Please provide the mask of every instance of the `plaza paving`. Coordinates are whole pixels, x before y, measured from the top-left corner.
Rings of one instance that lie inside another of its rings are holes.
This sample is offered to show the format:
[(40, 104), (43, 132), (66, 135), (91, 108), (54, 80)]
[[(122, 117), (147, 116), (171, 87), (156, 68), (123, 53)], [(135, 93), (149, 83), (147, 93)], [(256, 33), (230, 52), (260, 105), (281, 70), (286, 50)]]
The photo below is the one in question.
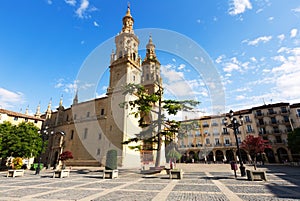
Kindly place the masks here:
[[(230, 200), (252, 200), (270, 200), (274, 201), (281, 200), (300, 200), (300, 168), (278, 165), (266, 166), (259, 168), (267, 171), (268, 181), (249, 181), (241, 177), (238, 171), (238, 177), (236, 180), (229, 164), (177, 164), (177, 167), (184, 169), (184, 175), (182, 180), (169, 180), (167, 174), (142, 175), (139, 170), (130, 169), (132, 170), (120, 169), (119, 178), (110, 180), (101, 178), (102, 174), (99, 168), (73, 168), (69, 178), (52, 178), (52, 171), (49, 170), (43, 171), (38, 175), (34, 175), (34, 171), (26, 170), (24, 177), (6, 178), (6, 172), (0, 172), (0, 201), (22, 200), (23, 201), (40, 201), (53, 200), (68, 201), (72, 200), (81, 201), (113, 201), (111, 200), (126, 201), (166, 200), (170, 201), (183, 200), (192, 200), (196, 201), (201, 200), (215, 201)], [(254, 167), (247, 167), (248, 170)]]

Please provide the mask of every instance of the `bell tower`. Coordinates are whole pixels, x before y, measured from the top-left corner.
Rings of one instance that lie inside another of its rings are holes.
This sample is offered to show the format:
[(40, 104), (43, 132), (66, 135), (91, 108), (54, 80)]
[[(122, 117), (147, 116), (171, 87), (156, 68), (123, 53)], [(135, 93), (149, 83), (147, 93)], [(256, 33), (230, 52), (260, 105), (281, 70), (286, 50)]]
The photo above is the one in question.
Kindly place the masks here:
[(152, 94), (158, 91), (159, 87), (163, 86), (162, 85), (162, 80), (160, 74), (160, 69), (161, 65), (156, 56), (155, 47), (154, 43), (153, 45), (152, 37), (150, 35), (148, 43), (146, 46), (146, 56), (142, 63), (142, 84), (148, 92), (150, 94)]
[(115, 38), (115, 46), (116, 50), (113, 50), (110, 59), (110, 77), (109, 86), (107, 90), (108, 104), (107, 108), (106, 131), (106, 136), (110, 142), (118, 151), (118, 163), (123, 165), (123, 167), (140, 167), (140, 153), (130, 149), (127, 145), (123, 145), (120, 143), (132, 138), (142, 130), (139, 128), (137, 119), (132, 115), (130, 113), (130, 109), (125, 103), (136, 98), (129, 94), (123, 94), (125, 86), (131, 83), (140, 84), (141, 82), (141, 59), (138, 55), (139, 40), (133, 30), (134, 19), (131, 15), (129, 4), (126, 13), (122, 20), (123, 25), (121, 30)]
[(120, 90), (120, 87), (130, 83), (134, 83), (139, 84), (141, 81), (141, 69), (140, 67), (141, 59), (138, 55), (138, 49), (139, 41), (138, 37), (134, 33), (133, 28), (134, 20), (131, 14), (130, 8), (128, 4), (126, 15), (122, 19), (123, 24), (121, 32), (115, 37), (116, 50), (112, 52), (111, 56), (110, 65), (110, 81), (109, 86), (107, 90), (107, 94)]

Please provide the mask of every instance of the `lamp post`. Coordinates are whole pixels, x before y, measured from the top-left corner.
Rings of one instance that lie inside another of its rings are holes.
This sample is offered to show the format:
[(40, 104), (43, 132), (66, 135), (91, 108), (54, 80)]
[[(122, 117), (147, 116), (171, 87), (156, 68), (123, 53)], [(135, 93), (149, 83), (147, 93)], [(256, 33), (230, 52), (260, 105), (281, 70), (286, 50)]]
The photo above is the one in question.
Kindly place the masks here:
[[(38, 162), (38, 168), (37, 166), (35, 174), (38, 175), (39, 175), (40, 171), (41, 157), (42, 153), (44, 149), (45, 140), (47, 139), (49, 132), (48, 134), (48, 126), (46, 126), (44, 130), (40, 130), (39, 133), (41, 134), (42, 142), (42, 147), (39, 155)], [(55, 132), (51, 131), (50, 133), (52, 134)]]
[(242, 158), (241, 155), (241, 151), (239, 145), (237, 134), (238, 134), (238, 128), (243, 125), (243, 118), (240, 114), (239, 119), (239, 121), (237, 118), (233, 117), (234, 113), (231, 109), (229, 113), (230, 117), (230, 122), (228, 125), (227, 118), (224, 118), (224, 123), (225, 127), (232, 129), (234, 132), (238, 154), (240, 166), (240, 170), (241, 174), (242, 177), (246, 175), (245, 168), (243, 164)]

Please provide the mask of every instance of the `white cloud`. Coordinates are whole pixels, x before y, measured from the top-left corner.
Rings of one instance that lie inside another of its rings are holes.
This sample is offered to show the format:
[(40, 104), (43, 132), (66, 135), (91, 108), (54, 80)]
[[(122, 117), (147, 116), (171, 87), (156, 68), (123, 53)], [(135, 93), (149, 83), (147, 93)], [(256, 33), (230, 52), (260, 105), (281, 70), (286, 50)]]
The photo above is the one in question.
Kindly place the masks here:
[(76, 4), (76, 0), (65, 0), (65, 3), (69, 4), (67, 5), (75, 6)]
[(273, 21), (274, 19), (274, 17), (270, 17), (269, 16), (268, 21)]
[(229, 60), (231, 61), (224, 64), (224, 69), (223, 67), (224, 72), (229, 73), (230, 73), (234, 70), (241, 70), (241, 66), (242, 64), (238, 61), (236, 57), (234, 57)]
[(47, 3), (50, 5), (52, 5), (53, 1), (52, 3), (52, 0), (47, 0)]
[(214, 61), (218, 64), (221, 63), (224, 58), (225, 58), (225, 55), (221, 55)]
[(95, 20), (93, 23), (95, 27), (99, 27), (99, 25)]
[(200, 18), (199, 20), (198, 18), (196, 22), (200, 24), (201, 22)]
[(4, 88), (0, 88), (0, 108), (10, 108), (14, 106), (16, 104), (24, 103), (24, 98), (22, 93), (20, 92), (13, 92), (8, 90)]
[(187, 66), (184, 64), (180, 64), (178, 68), (178, 70), (181, 70), (185, 68)]
[(277, 37), (280, 41), (280, 42), (284, 40), (285, 39), (285, 35), (283, 34), (278, 35)]
[(264, 43), (265, 43), (271, 40), (272, 38), (272, 36), (261, 36), (263, 37), (259, 37), (251, 41), (247, 41), (247, 40), (243, 42), (248, 42), (248, 45), (252, 45), (252, 46), (256, 45), (261, 42)]
[(272, 79), (274, 79), (276, 83), (276, 89), (274, 90), (278, 91), (281, 97), (285, 97), (287, 99), (299, 99), (300, 83), (300, 67), (299, 69), (300, 63), (300, 48), (282, 48), (281, 47), (280, 52), (282, 54), (277, 56), (278, 61), (282, 63), (278, 66), (272, 69), (272, 74), (273, 72), (274, 76)]
[(292, 38), (296, 37), (298, 30), (294, 28), (294, 30), (293, 28), (290, 32), (290, 38)]
[(236, 95), (236, 100), (244, 100), (245, 98), (245, 96), (243, 95), (238, 95), (237, 97)]
[(292, 9), (293, 12), (300, 12), (300, 7), (296, 7), (298, 8)]
[(260, 9), (257, 10), (256, 13), (257, 14), (263, 11), (264, 10), (260, 8)]
[(80, 6), (76, 11), (77, 16), (80, 18), (84, 18), (85, 14), (86, 11), (89, 5), (89, 1), (87, 0), (81, 0), (81, 2)]
[(247, 10), (245, 9), (252, 9), (252, 6), (249, 0), (231, 0), (230, 5), (231, 3), (229, 11), (230, 16), (231, 15), (235, 15), (243, 13)]

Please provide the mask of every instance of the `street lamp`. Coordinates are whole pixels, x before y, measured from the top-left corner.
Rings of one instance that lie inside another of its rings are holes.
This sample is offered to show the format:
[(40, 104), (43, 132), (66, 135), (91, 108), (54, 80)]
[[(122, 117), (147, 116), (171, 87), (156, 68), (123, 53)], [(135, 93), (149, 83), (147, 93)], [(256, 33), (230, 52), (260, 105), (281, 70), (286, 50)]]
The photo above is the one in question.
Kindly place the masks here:
[[(48, 126), (46, 126), (44, 130), (37, 131), (41, 134), (42, 142), (42, 146), (41, 151), (39, 155), (38, 162), (38, 168), (37, 166), (35, 174), (38, 175), (40, 172), (41, 156), (44, 149), (44, 145), (46, 140), (47, 140), (49, 132), (48, 134)], [(50, 134), (52, 134), (55, 132), (51, 131)]]
[(245, 168), (243, 165), (243, 163), (241, 155), (241, 151), (239, 145), (237, 134), (238, 134), (238, 128), (243, 125), (243, 118), (240, 114), (239, 118), (239, 122), (237, 118), (233, 117), (234, 113), (231, 109), (229, 113), (230, 117), (230, 123), (228, 124), (226, 116), (224, 119), (224, 123), (225, 127), (232, 129), (234, 132), (238, 154), (240, 166), (240, 170), (241, 174), (242, 177), (246, 175)]

